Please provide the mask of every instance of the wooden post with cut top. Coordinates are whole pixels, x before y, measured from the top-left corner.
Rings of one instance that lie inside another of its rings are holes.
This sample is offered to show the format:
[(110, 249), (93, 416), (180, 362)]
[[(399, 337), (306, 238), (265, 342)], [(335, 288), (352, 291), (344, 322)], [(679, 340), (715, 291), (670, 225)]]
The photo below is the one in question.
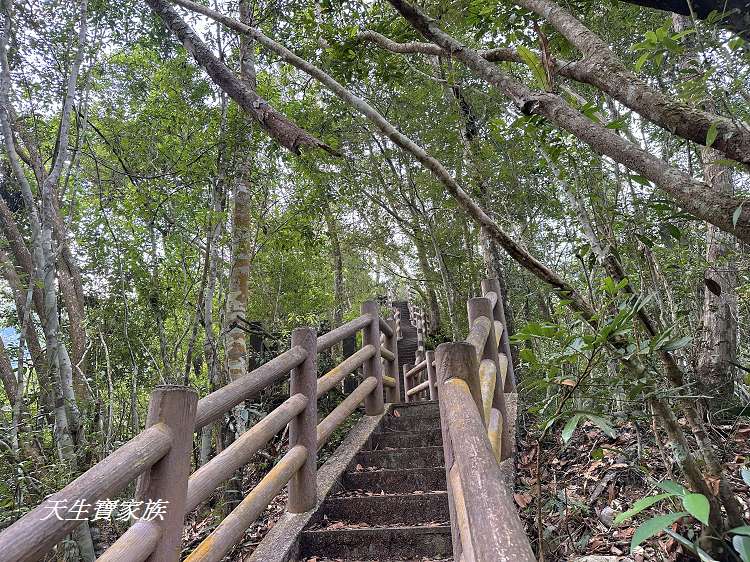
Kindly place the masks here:
[[(451, 477), (456, 473), (455, 460), (451, 431), (446, 422), (448, 418), (446, 410), (450, 405), (445, 400), (445, 393), (441, 390), (448, 379), (457, 378), (466, 382), (475, 402), (481, 404), (478, 376), (478, 368), (475, 349), (471, 344), (461, 343), (444, 343), (438, 346), (435, 352), (435, 362), (438, 388), (441, 397), (439, 403), (447, 486), (454, 560), (462, 560), (463, 549), (462, 542), (470, 539), (470, 537), (461, 537), (458, 522), (459, 512), (465, 512), (465, 506), (461, 505), (462, 495), (459, 490), (453, 489), (452, 483), (456, 479)], [(461, 428), (454, 428), (459, 433)], [(462, 438), (458, 434), (457, 439)], [(458, 503), (455, 496), (459, 498)]]
[(371, 344), (375, 349), (374, 355), (364, 363), (363, 368), (364, 378), (370, 377), (374, 377), (377, 382), (377, 384), (373, 390), (364, 400), (366, 414), (371, 416), (382, 414), (384, 410), (384, 400), (381, 356), (380, 347), (381, 349), (379, 319), (379, 307), (376, 301), (370, 300), (363, 303), (361, 307), (361, 313), (371, 315), (371, 322), (363, 328), (363, 334), (362, 343), (363, 347)]
[(403, 365), (402, 370), (403, 385), (404, 391), (404, 402), (409, 402), (414, 399), (408, 395), (409, 390), (414, 386), (411, 379), (414, 377), (407, 377), (407, 374), (411, 369), (414, 366), (408, 363)]
[(431, 351), (426, 351), (426, 359), (427, 363), (426, 367), (429, 384), (429, 394), (430, 400), (438, 400), (437, 382), (435, 364), (434, 365), (435, 357), (435, 352), (430, 350)]
[[(469, 322), (470, 326), (478, 318), (484, 316), (490, 319), (490, 328), (489, 335), (485, 344), (481, 360), (488, 360), (494, 363), (496, 377), (491, 402), (491, 407), (499, 412), (502, 423), (502, 429), (500, 443), (500, 459), (503, 460), (511, 457), (513, 453), (511, 448), (512, 443), (509, 431), (510, 426), (505, 401), (505, 392), (501, 378), (500, 361), (497, 347), (494, 326), (493, 308), (489, 298), (483, 297), (477, 297), (469, 300), (467, 304)], [(483, 419), (486, 425), (490, 424), (490, 419)], [(483, 413), (483, 404), (479, 410)]]
[[(140, 521), (160, 528), (160, 539), (147, 561), (152, 562), (179, 562), (181, 553), (188, 480), (191, 470), (191, 464), (194, 424), (198, 399), (195, 391), (186, 386), (174, 385), (157, 386), (151, 394), (147, 416), (146, 427), (162, 424), (168, 428), (172, 436), (171, 446), (166, 455), (141, 476), (138, 481), (136, 497), (140, 501), (144, 502), (138, 512)], [(160, 511), (156, 502), (164, 508)]]
[(394, 319), (389, 319), (388, 324), (391, 329), (391, 336), (386, 334), (385, 341), (385, 346), (394, 356), (393, 360), (387, 361), (387, 375), (396, 380), (396, 386), (387, 388), (387, 401), (391, 403), (396, 403), (400, 401), (401, 389), (401, 385), (398, 366), (399, 362), (396, 323)]
[(501, 335), (500, 346), (501, 352), (505, 354), (507, 358), (507, 372), (504, 390), (506, 392), (516, 392), (516, 380), (512, 357), (509, 340), (510, 335), (508, 331), (503, 302), (503, 296), (498, 279), (494, 278), (482, 280), (481, 285), (483, 294), (490, 292), (496, 292), (497, 298), (493, 311), (494, 319), (502, 323), (503, 327), (503, 331)]
[(288, 483), (288, 511), (292, 513), (301, 513), (311, 510), (315, 506), (317, 498), (316, 464), (317, 460), (317, 350), (316, 331), (308, 326), (294, 329), (291, 338), (291, 347), (300, 346), (306, 350), (307, 355), (304, 361), (292, 370), (290, 382), (290, 397), (300, 393), (308, 399), (304, 409), (292, 419), (289, 425), (289, 450), (298, 445), (304, 446), (307, 454), (305, 462)]

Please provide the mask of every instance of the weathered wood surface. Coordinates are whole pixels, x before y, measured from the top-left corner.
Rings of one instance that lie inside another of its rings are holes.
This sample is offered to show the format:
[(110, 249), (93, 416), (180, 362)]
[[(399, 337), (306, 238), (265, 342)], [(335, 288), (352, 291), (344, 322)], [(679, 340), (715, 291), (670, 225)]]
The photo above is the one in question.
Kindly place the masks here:
[(389, 350), (385, 345), (381, 345), (380, 349), (382, 357), (389, 362), (392, 362), (395, 357), (394, 353)]
[(230, 382), (226, 385), (199, 400), (196, 415), (195, 430), (222, 418), (224, 414), (243, 401), (252, 398), (269, 386), (284, 377), (295, 367), (304, 361), (307, 355), (305, 349), (299, 346), (293, 346), (292, 348), (258, 368)]
[(291, 450), (300, 445), (307, 450), (307, 459), (300, 469), (295, 473), (289, 482), (287, 510), (292, 513), (301, 513), (313, 508), (316, 502), (317, 424), (317, 346), (315, 330), (308, 327), (299, 327), (292, 331), (292, 346), (301, 346), (308, 352), (304, 362), (292, 370), (290, 380), (290, 395), (303, 394), (308, 400), (305, 408), (289, 422), (289, 446)]
[(470, 331), (465, 340), (465, 341), (474, 347), (477, 361), (481, 360), (487, 340), (492, 330), (492, 321), (485, 316), (479, 316), (470, 323)]
[(394, 381), (393, 387), (389, 386), (386, 392), (386, 400), (391, 403), (400, 402), (401, 388), (399, 367), (398, 346), (398, 325), (395, 319), (392, 319), (387, 322), (391, 329), (390, 335), (386, 335), (385, 344), (392, 355), (391, 360), (385, 363), (384, 382), (386, 375)]
[(387, 337), (392, 337), (394, 334), (393, 328), (385, 318), (379, 317), (379, 328), (382, 334), (383, 334)]
[(97, 562), (141, 562), (147, 560), (156, 547), (161, 537), (162, 529), (160, 525), (153, 521), (149, 521), (139, 520), (126, 530), (126, 532), (105, 551), (101, 556), (97, 558)]
[(363, 373), (365, 378), (371, 377), (376, 381), (376, 385), (373, 391), (365, 399), (365, 410), (368, 415), (380, 415), (384, 410), (384, 400), (380, 346), (379, 315), (379, 307), (376, 301), (367, 301), (362, 304), (361, 311), (363, 315), (369, 315), (371, 322), (367, 325), (363, 327), (363, 332), (362, 341), (363, 345), (372, 345), (375, 349), (375, 354), (363, 364)]
[(458, 468), (467, 515), (474, 557), (477, 562), (534, 562), (535, 558), (514, 504), (511, 492), (503, 481), (494, 455), (486, 437), (484, 424), (478, 410), (472, 406), (473, 398), (466, 381), (452, 377), (441, 386), (441, 402), (445, 403), (446, 421), (450, 432), (455, 462)]
[[(498, 279), (494, 278), (482, 280), (481, 285), (483, 293), (494, 292), (497, 296), (493, 308), (494, 320), (502, 322), (503, 328), (501, 333), (500, 350), (508, 359), (512, 357), (503, 302), (501, 289)], [(512, 361), (509, 361), (507, 375), (504, 390), (506, 392), (515, 392), (516, 380), (514, 368)]]
[(317, 398), (321, 397), (337, 385), (344, 377), (357, 369), (369, 359), (375, 355), (375, 348), (370, 345), (366, 345), (319, 378), (317, 384)]
[(397, 380), (389, 376), (383, 375), (383, 385), (387, 393), (389, 388), (390, 389), (394, 389), (396, 388)]
[[(488, 333), (482, 352), (478, 357), (480, 364), (486, 360), (491, 361), (495, 368), (495, 381), (500, 371), (500, 361), (494, 332), (493, 307), (489, 298), (483, 297), (469, 299), (467, 306), (470, 325), (475, 325), (481, 321), (483, 325), (487, 327)], [(503, 419), (507, 419), (507, 409), (505, 403), (505, 392), (502, 384), (492, 384), (492, 391), (491, 408), (497, 409), (502, 415)], [(511, 458), (513, 453), (510, 449), (511, 441), (508, 433), (510, 424), (503, 424), (505, 433), (502, 437), (501, 459)], [(489, 408), (484, 407), (485, 414), (484, 420), (486, 426), (489, 422)]]
[(426, 369), (427, 365), (427, 360), (425, 359), (410, 367), (409, 371), (405, 371), (405, 377), (412, 377), (420, 373)]
[(324, 419), (318, 424), (317, 431), (317, 447), (320, 448), (324, 445), (338, 426), (377, 388), (377, 381), (372, 377), (368, 377)]
[(414, 386), (411, 379), (410, 372), (414, 368), (408, 363), (402, 366), (403, 373), (403, 377), (402, 379), (404, 391), (404, 401), (408, 403), (410, 400), (410, 395), (409, 393), (412, 387)]
[(435, 356), (434, 351), (426, 351), (426, 365), (428, 377), (429, 389), (429, 394), (430, 400), (438, 400), (437, 379), (435, 367)]
[(220, 562), (226, 554), (243, 536), (248, 527), (263, 511), (277, 494), (302, 467), (307, 462), (309, 454), (304, 446), (298, 445), (291, 448), (247, 496), (187, 558), (185, 562)]
[(221, 483), (232, 477), (236, 470), (248, 462), (256, 452), (262, 448), (274, 435), (283, 430), (292, 419), (303, 411), (308, 402), (308, 398), (303, 393), (293, 395), (243, 434), (228, 447), (223, 450), (210, 461), (191, 475), (188, 484), (186, 511), (190, 511), (209, 498)]
[(413, 396), (422, 392), (429, 389), (430, 381), (426, 380), (421, 383), (411, 388), (408, 392), (408, 396)]
[(362, 315), (322, 335), (317, 337), (317, 351), (321, 352), (328, 349), (337, 343), (361, 330), (364, 327), (370, 324), (371, 320), (367, 315)]
[[(66, 501), (69, 508), (78, 500), (83, 500), (92, 506), (99, 500), (114, 497), (132, 481), (158, 461), (169, 451), (172, 441), (172, 435), (166, 424), (157, 424), (143, 431), (58, 492), (50, 496), (37, 507), (23, 516), (10, 527), (0, 533), (0, 552), (5, 560), (17, 562), (39, 560), (63, 538), (79, 525), (80, 521), (58, 519), (52, 515), (52, 508), (59, 502)], [(84, 510), (81, 517), (85, 517), (88, 513)]]
[(483, 359), (479, 367), (479, 374), (480, 386), (482, 397), (482, 410), (484, 423), (489, 426), (490, 414), (492, 407), (497, 377), (497, 366), (491, 359)]
[(188, 480), (191, 470), (191, 456), (193, 441), (193, 430), (198, 399), (195, 391), (185, 386), (167, 385), (158, 387), (152, 392), (145, 426), (166, 425), (172, 435), (172, 443), (170, 449), (164, 456), (139, 478), (136, 493), (136, 499), (145, 503), (163, 501), (166, 507), (162, 516), (153, 520), (161, 529), (161, 534), (152, 555), (147, 559), (151, 562), (178, 562), (181, 553)]

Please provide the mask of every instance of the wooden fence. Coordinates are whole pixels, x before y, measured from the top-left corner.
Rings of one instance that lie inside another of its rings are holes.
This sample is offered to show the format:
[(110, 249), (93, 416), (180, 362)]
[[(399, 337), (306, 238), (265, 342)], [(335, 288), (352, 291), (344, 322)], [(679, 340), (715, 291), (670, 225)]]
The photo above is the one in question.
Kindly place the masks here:
[[(454, 560), (468, 562), (534, 562), (535, 558), (514, 504), (511, 489), (501, 473), (500, 462), (512, 463), (514, 440), (510, 430), (514, 425), (508, 415), (505, 397), (515, 392), (515, 381), (499, 284), (494, 278), (482, 282), (482, 296), (467, 301), (469, 332), (464, 342), (440, 344), (435, 352), (427, 351), (424, 359), (412, 367), (404, 365), (403, 382), (407, 401), (415, 400), (429, 392), (429, 398), (439, 400), (454, 555)], [(423, 382), (416, 384), (417, 377), (426, 370), (428, 376)]]
[[(284, 486), (288, 484), (288, 511), (295, 513), (308, 511), (316, 505), (316, 472), (317, 450), (329, 439), (336, 428), (363, 402), (367, 416), (382, 414), (385, 400), (398, 402), (399, 382), (396, 323), (381, 318), (376, 301), (363, 303), (359, 317), (317, 338), (314, 329), (305, 327), (293, 330), (290, 350), (199, 400), (195, 391), (183, 386), (161, 386), (151, 394), (146, 429), (0, 533), (0, 559), (16, 562), (39, 560), (94, 512), (95, 503), (115, 497), (137, 478), (136, 497), (143, 507), (163, 501), (163, 515), (149, 520), (137, 509), (133, 512), (135, 523), (99, 558), (104, 561), (150, 561), (172, 562), (180, 559), (185, 514), (199, 506), (275, 435), (289, 425), (289, 447), (282, 459), (186, 559), (191, 562), (220, 561)], [(290, 397), (197, 471), (190, 475), (193, 432), (219, 420), (236, 406), (289, 375)], [(324, 375), (317, 379), (317, 354), (362, 330), (362, 347)], [(349, 374), (362, 366), (364, 380), (328, 415), (318, 424), (317, 399), (327, 393)], [(54, 516), (59, 505), (77, 505), (76, 520)]]

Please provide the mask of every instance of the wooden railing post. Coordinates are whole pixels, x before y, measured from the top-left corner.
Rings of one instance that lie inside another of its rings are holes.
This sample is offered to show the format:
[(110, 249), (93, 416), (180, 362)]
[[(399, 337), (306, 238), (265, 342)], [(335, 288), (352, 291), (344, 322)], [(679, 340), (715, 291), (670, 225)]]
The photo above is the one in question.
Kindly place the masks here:
[(425, 359), (424, 324), (422, 310), (420, 309), (416, 309), (415, 316), (416, 328), (417, 346), (415, 364), (418, 364)]
[(399, 363), (397, 339), (396, 323), (394, 319), (389, 319), (387, 324), (391, 327), (392, 335), (386, 336), (385, 344), (387, 349), (393, 353), (394, 359), (386, 362), (387, 366), (387, 374), (396, 380), (396, 384), (395, 388), (389, 387), (386, 391), (386, 398), (388, 402), (395, 403), (401, 401), (401, 386), (399, 368)]
[(408, 363), (402, 366), (402, 373), (404, 393), (404, 402), (409, 402), (413, 399), (408, 395), (409, 390), (414, 386), (412, 383), (412, 377), (407, 377), (407, 372), (414, 366)]
[(426, 351), (426, 356), (427, 366), (426, 366), (429, 383), (429, 392), (430, 400), (438, 400), (437, 386), (436, 371), (434, 363), (435, 359), (435, 351)]
[[(481, 360), (491, 360), (495, 365), (496, 381), (493, 391), (491, 407), (499, 412), (502, 420), (502, 430), (500, 442), (500, 461), (512, 457), (512, 443), (509, 431), (510, 426), (505, 401), (505, 391), (501, 379), (500, 364), (494, 328), (494, 322), (491, 322), (489, 335), (482, 355)], [(484, 316), (493, 321), (493, 310), (490, 300), (485, 297), (477, 297), (469, 300), (467, 306), (470, 326), (478, 318)], [(489, 425), (491, 420), (485, 419), (485, 424)], [(484, 411), (483, 405), (480, 405), (480, 413)]]
[(371, 416), (382, 414), (384, 410), (384, 400), (380, 343), (379, 312), (379, 307), (376, 301), (371, 300), (363, 303), (361, 307), (362, 314), (369, 314), (371, 317), (371, 323), (363, 328), (363, 346), (369, 345), (373, 345), (376, 351), (374, 355), (364, 363), (363, 368), (364, 377), (374, 377), (377, 382), (377, 385), (372, 392), (364, 401), (366, 414)]
[(494, 278), (484, 279), (481, 284), (483, 294), (490, 292), (495, 292), (498, 298), (493, 310), (493, 319), (501, 322), (503, 326), (503, 332), (501, 335), (500, 348), (506, 356), (508, 360), (507, 373), (504, 390), (506, 392), (515, 392), (516, 381), (511, 351), (509, 341), (509, 336), (503, 302), (503, 296), (498, 279)]
[[(468, 343), (444, 343), (438, 346), (435, 352), (435, 363), (438, 386), (441, 390), (448, 379), (457, 378), (466, 382), (475, 401), (479, 398), (481, 404), (480, 392), (478, 378), (478, 369), (474, 347)], [(463, 496), (460, 490), (456, 490), (452, 484), (455, 480), (452, 476), (456, 473), (455, 460), (451, 434), (451, 429), (447, 424), (448, 417), (446, 411), (449, 406), (444, 399), (444, 392), (440, 391), (441, 399), (439, 403), (445, 465), (454, 560), (462, 560), (463, 547), (462, 541), (470, 541), (470, 537), (462, 537), (459, 530), (458, 515), (465, 513), (465, 505), (462, 505)]]
[(288, 486), (288, 511), (292, 513), (301, 513), (311, 510), (315, 506), (317, 499), (316, 465), (317, 456), (317, 352), (316, 331), (309, 327), (300, 327), (293, 330), (291, 338), (291, 347), (302, 346), (307, 352), (307, 356), (301, 364), (292, 370), (290, 382), (290, 397), (300, 393), (309, 398), (305, 409), (292, 419), (289, 425), (289, 450), (298, 445), (304, 446), (307, 453), (306, 461), (291, 479)]
[(147, 417), (146, 427), (162, 424), (169, 428), (172, 438), (170, 449), (165, 456), (142, 475), (138, 482), (136, 498), (144, 503), (139, 511), (141, 521), (148, 521), (161, 529), (160, 539), (148, 560), (152, 562), (176, 562), (180, 560), (188, 481), (191, 470), (191, 454), (196, 410), (198, 398), (195, 391), (185, 386), (173, 385), (157, 386), (151, 395)]

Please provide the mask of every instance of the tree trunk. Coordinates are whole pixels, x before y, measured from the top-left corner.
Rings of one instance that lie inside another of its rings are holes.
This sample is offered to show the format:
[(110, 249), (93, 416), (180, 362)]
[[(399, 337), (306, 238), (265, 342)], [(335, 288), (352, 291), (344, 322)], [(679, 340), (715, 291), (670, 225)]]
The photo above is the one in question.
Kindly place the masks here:
[(417, 228), (413, 239), (420, 269), (421, 275), (425, 283), (425, 289), (429, 318), (429, 334), (434, 335), (440, 333), (441, 325), (441, 319), (440, 310), (434, 279), (434, 272), (430, 266), (424, 241), (422, 237), (421, 231)]

